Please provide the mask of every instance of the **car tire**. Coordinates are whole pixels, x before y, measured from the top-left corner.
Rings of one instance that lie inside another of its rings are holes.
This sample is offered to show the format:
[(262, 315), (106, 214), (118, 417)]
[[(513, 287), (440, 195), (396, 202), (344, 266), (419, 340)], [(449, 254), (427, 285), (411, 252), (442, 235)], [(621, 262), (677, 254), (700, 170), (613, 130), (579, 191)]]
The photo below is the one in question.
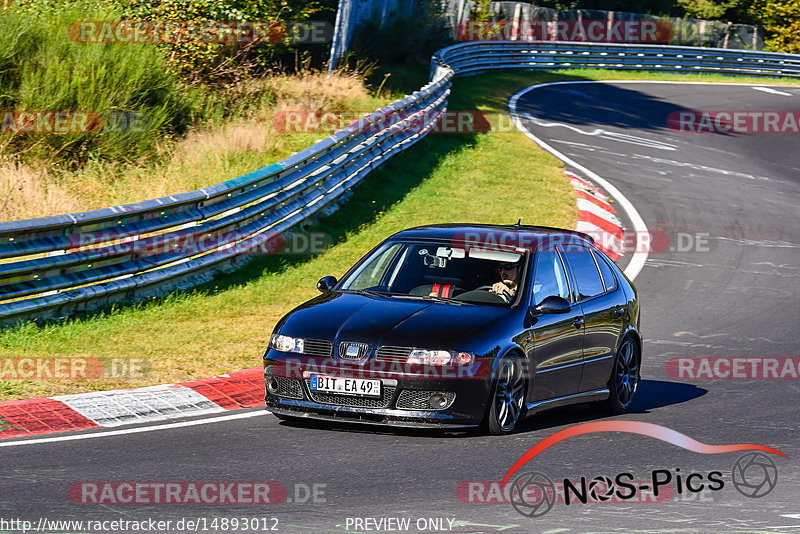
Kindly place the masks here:
[(640, 379), (641, 359), (641, 351), (637, 342), (631, 337), (626, 337), (622, 342), (615, 356), (614, 362), (607, 386), (610, 392), (609, 398), (601, 405), (605, 410), (613, 414), (623, 414), (629, 411), (634, 399)]
[(525, 415), (526, 408), (525, 399), (527, 388), (527, 382), (524, 366), (521, 359), (513, 354), (502, 358), (497, 367), (497, 375), (492, 384), (488, 400), (488, 404), (482, 427), (483, 432), (495, 435), (509, 434), (514, 431)]

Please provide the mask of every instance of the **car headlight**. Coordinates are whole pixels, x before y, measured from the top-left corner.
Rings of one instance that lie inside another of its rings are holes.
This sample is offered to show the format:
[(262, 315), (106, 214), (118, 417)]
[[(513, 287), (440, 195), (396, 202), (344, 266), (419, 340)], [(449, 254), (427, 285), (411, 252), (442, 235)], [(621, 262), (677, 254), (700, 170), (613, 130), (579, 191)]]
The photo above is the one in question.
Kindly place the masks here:
[(284, 352), (291, 352), (304, 353), (304, 339), (300, 338), (295, 338), (283, 335), (274, 334), (271, 338), (270, 343), (270, 348)]
[(474, 360), (474, 354), (467, 352), (461, 352), (437, 350), (413, 349), (407, 359), (407, 363), (412, 364), (435, 365), (446, 365), (450, 364), (457, 365), (470, 365)]

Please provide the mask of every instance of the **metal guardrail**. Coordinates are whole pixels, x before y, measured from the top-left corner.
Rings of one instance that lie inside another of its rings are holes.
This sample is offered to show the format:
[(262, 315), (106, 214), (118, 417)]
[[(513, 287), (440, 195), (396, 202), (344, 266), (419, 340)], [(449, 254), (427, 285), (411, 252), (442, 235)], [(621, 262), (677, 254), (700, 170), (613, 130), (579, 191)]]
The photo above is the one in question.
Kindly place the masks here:
[[(796, 55), (673, 46), (502, 41), (463, 43), (440, 50), (431, 58), (431, 82), (415, 93), (360, 120), (345, 129), (284, 160), (248, 174), (203, 189), (137, 203), (72, 214), (0, 223), (0, 322), (11, 322), (38, 317), (57, 317), (115, 301), (125, 301), (199, 282), (204, 274), (235, 265), (254, 248), (262, 246), (274, 236), (316, 216), (393, 155), (413, 145), (435, 127), (437, 119), (445, 110), (453, 76), (503, 68), (547, 69), (596, 68), (726, 73), (800, 77), (800, 56)], [(204, 236), (214, 234), (213, 248), (197, 247), (170, 253), (163, 250), (165, 234), (176, 243), (187, 237), (202, 243)], [(385, 126), (382, 121), (389, 113), (404, 117), (401, 122)], [(139, 254), (136, 250), (150, 250), (156, 242), (163, 254)], [(83, 237), (92, 236), (92, 246), (83, 246)]]
[[(198, 281), (198, 275), (232, 265), (276, 235), (315, 216), (397, 152), (407, 149), (427, 134), (446, 107), (452, 74), (442, 77), (409, 96), (360, 119), (347, 128), (282, 161), (259, 170), (207, 188), (138, 203), (64, 215), (0, 223), (0, 321), (11, 322), (24, 318), (63, 316), (79, 310), (119, 300), (127, 300)], [(204, 236), (211, 236), (212, 247), (182, 247), (174, 252), (165, 249), (165, 242), (181, 243), (186, 238), (202, 244)], [(384, 127), (388, 113), (403, 120)], [(85, 237), (91, 237), (92, 245), (86, 246)]]
[(735, 74), (753, 76), (767, 76), (800, 77), (800, 55), (715, 48), (654, 45), (604, 43), (503, 41), (489, 42), (478, 42), (452, 45), (435, 53), (432, 59), (431, 79), (435, 79), (437, 69), (443, 73), (452, 69), (456, 75), (506, 68), (543, 69), (547, 70), (574, 68), (659, 71), (672, 72)]

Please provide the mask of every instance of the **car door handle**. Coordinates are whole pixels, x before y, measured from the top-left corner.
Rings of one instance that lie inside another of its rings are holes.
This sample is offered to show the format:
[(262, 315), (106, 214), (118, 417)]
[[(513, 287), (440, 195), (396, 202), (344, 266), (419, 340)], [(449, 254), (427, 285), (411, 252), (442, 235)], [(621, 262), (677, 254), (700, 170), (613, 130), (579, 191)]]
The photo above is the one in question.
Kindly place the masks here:
[(583, 326), (584, 322), (584, 318), (582, 317), (578, 317), (580, 318), (576, 318), (573, 323), (575, 328), (578, 329), (579, 329)]
[(623, 306), (617, 305), (614, 309), (614, 313), (615, 317), (620, 318), (624, 315), (625, 310)]

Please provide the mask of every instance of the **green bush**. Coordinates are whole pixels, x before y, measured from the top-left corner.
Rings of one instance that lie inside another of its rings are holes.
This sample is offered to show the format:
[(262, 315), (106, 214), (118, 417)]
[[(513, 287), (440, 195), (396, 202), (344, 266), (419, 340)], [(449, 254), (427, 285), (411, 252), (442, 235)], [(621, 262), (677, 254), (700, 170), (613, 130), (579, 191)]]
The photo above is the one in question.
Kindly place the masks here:
[[(337, 0), (302, 1), (297, 0), (142, 0), (135, 2), (117, 0), (120, 4), (125, 19), (159, 21), (245, 21), (270, 23), (280, 27), (293, 21), (304, 21), (312, 19), (327, 19), (332, 24), (335, 16)], [(265, 72), (278, 67), (292, 67), (286, 64), (286, 58), (300, 52), (309, 52), (311, 48), (319, 49), (319, 45), (305, 45), (280, 40), (276, 42), (250, 43), (233, 43), (229, 44), (206, 42), (165, 43), (161, 45), (176, 72), (190, 83), (220, 83), (225, 84), (237, 81), (254, 72)]]
[[(180, 89), (176, 77), (170, 73), (161, 52), (154, 45), (106, 44), (87, 44), (71, 40), (68, 33), (70, 25), (77, 20), (111, 20), (119, 18), (119, 13), (112, 10), (87, 9), (81, 6), (59, 7), (42, 12), (25, 3), (0, 12), (0, 110), (44, 112), (90, 112), (105, 119), (101, 130), (68, 134), (12, 131), (8, 126), (0, 133), (0, 141), (6, 153), (13, 152), (24, 156), (57, 160), (76, 166), (90, 157), (129, 161), (152, 155), (157, 142), (166, 134), (183, 132), (190, 120), (190, 108), (185, 92)], [(130, 118), (135, 119), (133, 126), (125, 122)]]
[[(300, 44), (282, 40), (259, 43), (222, 43), (195, 40), (187, 42), (163, 42), (158, 45), (173, 72), (180, 75), (184, 82), (195, 84), (215, 84), (223, 86), (240, 81), (250, 74), (267, 72), (274, 69), (292, 70), (298, 62), (298, 57), (313, 59), (315, 65), (301, 65), (320, 67), (327, 58), (329, 44)], [(324, 21), (333, 26), (338, 0), (112, 0), (107, 5), (116, 11), (115, 20), (163, 22), (261, 22), (283, 27), (294, 21)], [(90, 0), (17, 0), (17, 8), (28, 12), (47, 16), (75, 8), (92, 9)], [(80, 20), (92, 20), (84, 15)]]

